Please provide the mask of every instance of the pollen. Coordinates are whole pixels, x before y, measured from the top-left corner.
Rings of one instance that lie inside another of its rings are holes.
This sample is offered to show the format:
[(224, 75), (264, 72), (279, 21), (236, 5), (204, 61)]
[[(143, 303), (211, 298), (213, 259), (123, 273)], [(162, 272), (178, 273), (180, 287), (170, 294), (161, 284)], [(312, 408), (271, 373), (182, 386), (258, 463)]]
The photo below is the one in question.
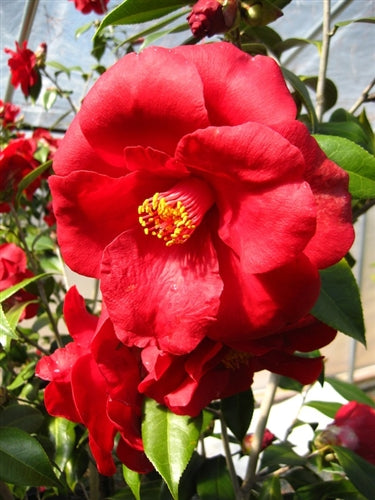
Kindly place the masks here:
[(161, 193), (157, 192), (151, 197), (145, 200), (138, 208), (139, 222), (143, 228), (145, 234), (154, 236), (163, 241), (166, 246), (185, 243), (190, 237), (201, 222), (206, 212), (214, 204), (214, 198), (210, 187), (204, 181), (193, 177), (178, 183), (168, 191)]

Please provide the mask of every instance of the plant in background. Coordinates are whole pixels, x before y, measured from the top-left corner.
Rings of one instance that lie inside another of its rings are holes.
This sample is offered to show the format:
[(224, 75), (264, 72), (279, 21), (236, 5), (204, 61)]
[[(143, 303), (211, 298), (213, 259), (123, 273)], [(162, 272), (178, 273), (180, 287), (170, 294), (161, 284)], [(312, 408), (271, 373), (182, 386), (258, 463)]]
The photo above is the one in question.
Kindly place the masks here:
[[(97, 62), (88, 72), (48, 60), (45, 42), (35, 52), (16, 42), (17, 53), (7, 48), (13, 86), (20, 86), (23, 94), (51, 109), (58, 97), (67, 101), (72, 122), (62, 140), (43, 127), (27, 131), (19, 107), (0, 101), (1, 139), (0, 166), (0, 367), (2, 371), (0, 426), (0, 496), (9, 499), (86, 498), (212, 500), (348, 498), (370, 499), (374, 490), (374, 401), (353, 385), (324, 377), (324, 359), (318, 350), (336, 339), (337, 330), (366, 344), (359, 292), (352, 273), (353, 222), (374, 204), (374, 135), (364, 110), (356, 117), (354, 111), (369, 98), (370, 85), (353, 112), (339, 109), (329, 122), (322, 115), (334, 102), (329, 99), (335, 86), (325, 75), (328, 54), (325, 17), (320, 75), (301, 78), (279, 64), (278, 57), (297, 41), (283, 39), (267, 25), (281, 15), (287, 1), (210, 1), (186, 2), (125, 0), (97, 23), (92, 54)], [(302, 407), (311, 406), (332, 419), (324, 430), (306, 421), (313, 435), (302, 454), (293, 445), (289, 435), (304, 422), (296, 418), (281, 437), (267, 427), (278, 387), (302, 393)], [(66, 279), (65, 266), (96, 280), (95, 295), (84, 298)], [(333, 387), (347, 403), (308, 401), (308, 394), (315, 381)], [(60, 78), (75, 71), (92, 87), (81, 103)], [(270, 380), (259, 406), (251, 390), (255, 372), (269, 370)], [(186, 32), (186, 42), (175, 48), (150, 47), (161, 35)], [(106, 13), (108, 1), (73, 1), (80, 12)], [(102, 54), (115, 46), (114, 53), (128, 53), (108, 69), (101, 65)], [(123, 25), (151, 21), (129, 37), (119, 30)], [(309, 89), (317, 91), (315, 108)], [(53, 84), (44, 90), (41, 81)]]

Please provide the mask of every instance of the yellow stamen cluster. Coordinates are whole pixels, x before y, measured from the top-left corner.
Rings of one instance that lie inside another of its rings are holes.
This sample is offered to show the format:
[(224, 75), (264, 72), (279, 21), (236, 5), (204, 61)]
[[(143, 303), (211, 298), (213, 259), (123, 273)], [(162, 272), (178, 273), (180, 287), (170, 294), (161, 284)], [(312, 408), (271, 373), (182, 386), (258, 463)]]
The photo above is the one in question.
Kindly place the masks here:
[(167, 246), (184, 243), (190, 236), (196, 227), (187, 210), (180, 200), (169, 200), (164, 196), (159, 193), (155, 193), (152, 198), (147, 199), (138, 207), (139, 221), (143, 228), (146, 235), (150, 234), (164, 241)]

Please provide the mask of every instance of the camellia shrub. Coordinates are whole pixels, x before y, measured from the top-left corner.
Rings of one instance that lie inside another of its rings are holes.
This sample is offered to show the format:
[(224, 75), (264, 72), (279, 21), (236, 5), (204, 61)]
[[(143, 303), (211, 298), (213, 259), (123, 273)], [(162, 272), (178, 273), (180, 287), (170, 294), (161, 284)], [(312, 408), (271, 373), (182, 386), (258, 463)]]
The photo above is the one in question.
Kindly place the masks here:
[[(299, 40), (283, 40), (268, 24), (282, 16), (287, 1), (248, 2), (213, 0), (186, 2), (125, 0), (110, 11), (109, 0), (74, 0), (75, 8), (85, 14), (92, 12), (106, 16), (81, 28), (79, 35), (95, 27), (92, 56), (97, 60), (91, 75), (77, 66), (90, 90), (78, 104), (61, 78), (73, 70), (49, 59), (45, 41), (33, 51), (26, 40), (6, 48), (12, 85), (33, 102), (52, 109), (57, 99), (66, 99), (71, 122), (63, 136), (45, 127), (28, 127), (18, 106), (0, 100), (1, 145), (0, 158), (0, 304), (1, 327), (0, 496), (9, 499), (75, 499), (80, 498), (213, 500), (349, 498), (370, 499), (374, 489), (375, 402), (357, 386), (324, 376), (325, 359), (319, 350), (344, 334), (366, 344), (360, 297), (353, 273), (354, 222), (374, 204), (374, 135), (366, 113), (366, 103), (372, 101), (369, 85), (353, 111), (339, 110), (339, 125), (325, 121), (325, 112), (334, 105), (325, 91), (336, 87), (323, 70), (317, 77), (301, 78), (279, 64), (281, 53)], [(287, 422), (285, 437), (268, 428), (269, 414), (283, 388), (305, 395), (301, 406), (311, 405), (332, 420), (324, 429), (304, 421), (312, 433), (301, 455), (289, 437), (301, 420)], [(306, 395), (315, 382), (332, 386), (341, 402), (305, 402)], [(66, 280), (66, 268), (93, 280), (94, 296), (86, 296)], [(168, 25), (170, 34), (186, 32), (185, 42), (170, 48), (153, 44)], [(252, 385), (256, 373), (267, 370), (271, 378), (261, 401), (253, 397)], [(100, 63), (105, 50), (126, 45), (125, 53), (108, 69)], [(127, 38), (120, 27), (147, 21), (147, 28)], [(326, 67), (329, 39), (322, 37), (321, 66)]]

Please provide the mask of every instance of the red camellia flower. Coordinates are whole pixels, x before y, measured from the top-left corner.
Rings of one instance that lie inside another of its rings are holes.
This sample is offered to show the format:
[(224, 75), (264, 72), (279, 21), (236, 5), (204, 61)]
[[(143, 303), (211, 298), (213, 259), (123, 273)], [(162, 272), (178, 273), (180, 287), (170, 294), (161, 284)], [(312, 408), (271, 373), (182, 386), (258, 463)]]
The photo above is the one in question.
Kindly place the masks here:
[[(266, 448), (272, 444), (272, 443), (276, 438), (276, 437), (272, 432), (267, 429), (265, 429), (262, 440), (261, 447), (261, 451), (262, 451)], [(254, 434), (250, 433), (245, 436), (242, 442), (242, 451), (247, 454), (250, 453), (253, 444)]]
[(83, 13), (83, 14), (87, 14), (93, 11), (97, 13), (98, 14), (102, 14), (106, 12), (109, 0), (71, 0), (69, 1), (74, 1), (75, 7), (75, 8)]
[(6, 128), (10, 129), (14, 128), (15, 124), (16, 118), (20, 111), (20, 107), (17, 106), (12, 103), (3, 102), (0, 98), (0, 124), (4, 129)]
[(32, 93), (32, 89), (40, 83), (40, 75), (36, 67), (37, 59), (35, 53), (27, 48), (27, 41), (24, 41), (21, 47), (19, 45), (16, 41), (16, 52), (6, 47), (4, 51), (11, 56), (8, 62), (11, 72), (11, 83), (16, 89), (20, 84), (23, 94), (27, 97)]
[[(27, 269), (27, 259), (24, 251), (19, 247), (12, 243), (5, 243), (0, 245), (0, 291), (3, 291), (19, 283), (28, 278), (32, 277), (33, 273)], [(36, 301), (37, 297), (25, 290), (21, 289), (4, 302), (5, 310), (7, 310), (16, 305), (32, 301)], [(20, 320), (27, 318), (30, 318), (36, 315), (38, 307), (37, 303), (27, 304), (20, 317)]]
[(359, 403), (355, 401), (351, 401), (340, 408), (336, 414), (333, 423), (328, 426), (326, 430), (319, 435), (317, 445), (320, 447), (331, 444), (347, 447), (369, 462), (375, 465), (375, 409), (365, 404)]
[[(115, 474), (116, 469), (112, 456), (115, 434), (120, 434), (116, 452), (121, 461), (131, 469), (143, 473), (151, 471), (152, 467), (144, 453), (140, 433), (142, 397), (137, 391), (137, 384), (139, 380), (139, 354), (120, 344), (114, 333), (112, 324), (105, 312), (99, 318), (86, 311), (84, 300), (73, 286), (67, 293), (64, 305), (64, 317), (73, 340), (63, 348), (57, 349), (52, 355), (41, 359), (36, 368), (36, 375), (51, 382), (46, 386), (44, 399), (47, 410), (51, 415), (64, 417), (74, 422), (83, 423), (89, 430), (89, 443), (100, 473), (107, 475)], [(108, 378), (101, 359), (111, 356), (112, 370)], [(121, 367), (121, 377), (116, 378), (116, 370)], [(98, 346), (105, 347), (102, 351)]]
[(174, 49), (148, 48), (139, 54), (128, 54), (101, 76), (87, 96), (55, 156), (54, 167), (56, 175), (50, 180), (59, 241), (65, 262), (78, 273), (100, 278), (103, 297), (118, 338), (127, 346), (152, 347), (174, 356), (184, 356), (192, 353), (207, 339), (250, 354), (257, 348), (278, 363), (277, 352), (290, 356), (295, 344), (290, 339), (298, 338), (299, 350), (312, 350), (331, 341), (335, 333), (307, 316), (320, 292), (319, 270), (334, 264), (346, 254), (353, 241), (348, 175), (325, 156), (304, 125), (296, 120), (296, 107), (275, 61), (265, 56), (252, 57), (225, 42), (198, 46), (182, 46)]
[(205, 36), (213, 36), (214, 34), (223, 33), (229, 30), (235, 23), (238, 7), (237, 0), (231, 0), (227, 1), (221, 0), (198, 0), (194, 5), (187, 19), (189, 23), (192, 32), (195, 37), (201, 38)]

